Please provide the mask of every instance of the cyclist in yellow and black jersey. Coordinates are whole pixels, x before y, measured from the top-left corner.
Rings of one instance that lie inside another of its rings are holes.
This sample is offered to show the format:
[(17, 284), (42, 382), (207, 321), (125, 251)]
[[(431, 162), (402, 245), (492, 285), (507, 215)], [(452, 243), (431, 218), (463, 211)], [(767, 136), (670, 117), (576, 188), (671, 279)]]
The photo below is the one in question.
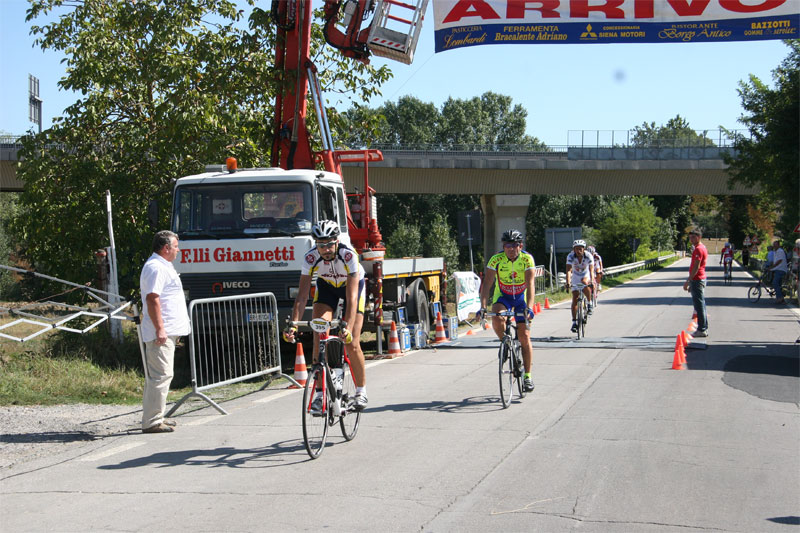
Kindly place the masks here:
[[(523, 384), (526, 391), (531, 391), (535, 388), (531, 377), (532, 359), (532, 348), (526, 318), (532, 319), (534, 315), (533, 310), (535, 295), (534, 279), (535, 263), (532, 255), (522, 249), (523, 237), (519, 231), (509, 230), (502, 235), (503, 251), (491, 257), (486, 267), (480, 296), (481, 304), (480, 315), (484, 314), (489, 301), (491, 305), (491, 311), (496, 313), (505, 309), (514, 309), (519, 341), (522, 349), (525, 372)], [(492, 324), (496, 335), (502, 339), (504, 332), (504, 320), (499, 317), (493, 317)]]
[[(347, 347), (356, 388), (354, 400), (356, 409), (361, 410), (368, 404), (365, 383), (365, 366), (364, 357), (360, 344), (360, 336), (363, 323), (366, 291), (363, 267), (359, 264), (357, 252), (337, 239), (341, 233), (336, 221), (324, 220), (312, 226), (312, 235), (315, 240), (315, 247), (306, 252), (301, 270), (298, 293), (295, 300), (291, 316), (292, 321), (300, 320), (308, 298), (313, 277), (316, 273), (316, 287), (312, 312), (312, 318), (321, 318), (331, 321), (340, 299), (344, 299), (343, 320), (340, 335)], [(284, 340), (294, 343), (296, 327), (290, 327), (283, 334)], [(318, 334), (314, 332), (313, 357), (314, 362), (318, 360), (319, 345)], [(312, 410), (317, 402), (321, 408), (322, 395), (320, 390), (312, 403)]]

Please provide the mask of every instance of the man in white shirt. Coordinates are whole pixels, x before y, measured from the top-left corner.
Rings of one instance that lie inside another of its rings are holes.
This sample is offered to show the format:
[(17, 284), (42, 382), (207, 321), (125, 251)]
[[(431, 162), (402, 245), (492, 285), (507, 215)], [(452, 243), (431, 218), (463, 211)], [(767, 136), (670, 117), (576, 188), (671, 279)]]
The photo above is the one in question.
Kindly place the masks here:
[(140, 277), (140, 284), (143, 306), (140, 328), (142, 339), (145, 344), (145, 380), (143, 398), (142, 428), (144, 433), (165, 433), (174, 431), (175, 423), (164, 419), (167, 396), (173, 375), (174, 352), (178, 337), (190, 334), (190, 324), (182, 285), (179, 276), (172, 263), (179, 253), (179, 245), (177, 235), (167, 230), (156, 233), (153, 242), (153, 253), (144, 265)]
[(780, 241), (776, 239), (773, 243), (772, 260), (772, 266), (770, 270), (773, 274), (773, 279), (772, 281), (776, 296), (776, 303), (781, 304), (785, 303), (782, 287), (782, 281), (788, 271), (788, 266), (786, 253), (780, 246)]

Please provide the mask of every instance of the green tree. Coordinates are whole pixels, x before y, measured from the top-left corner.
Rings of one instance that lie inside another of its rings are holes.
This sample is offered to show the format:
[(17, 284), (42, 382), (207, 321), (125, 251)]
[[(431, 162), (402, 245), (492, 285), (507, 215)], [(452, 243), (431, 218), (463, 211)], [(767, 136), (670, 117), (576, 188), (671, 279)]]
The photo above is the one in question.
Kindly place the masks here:
[(423, 241), (423, 254), (428, 257), (443, 257), (447, 266), (449, 272), (457, 271), (459, 262), (459, 249), (454, 234), (442, 213), (436, 213), (432, 219), (429, 228), (425, 233)]
[(701, 135), (691, 128), (688, 122), (678, 114), (673, 118), (668, 120), (666, 125), (658, 126), (653, 121), (649, 124), (645, 122), (640, 126), (636, 126), (633, 130), (634, 134), (631, 140), (632, 145), (636, 147), (681, 147), (712, 146), (716, 145), (707, 137), (705, 132)]
[(737, 182), (760, 186), (763, 199), (774, 206), (778, 215), (776, 230), (785, 238), (790, 236), (793, 229), (800, 220), (800, 40), (785, 41), (790, 49), (789, 54), (773, 72), (774, 89), (769, 87), (755, 76), (751, 75), (748, 82), (740, 82), (738, 90), (745, 112), (739, 120), (746, 126), (749, 132), (749, 138), (742, 135), (734, 135), (735, 141), (734, 146), (738, 153), (735, 157), (727, 157), (732, 184)]
[(661, 221), (655, 214), (655, 209), (648, 197), (625, 197), (611, 205), (609, 213), (599, 224), (599, 229), (601, 233), (601, 240), (599, 244), (604, 260), (604, 264), (612, 265), (625, 263), (631, 261), (634, 256), (628, 238), (636, 238), (640, 240), (640, 245), (636, 256), (642, 256), (650, 251)]
[[(94, 249), (107, 245), (104, 190), (111, 190), (122, 291), (131, 291), (137, 284), (138, 270), (148, 254), (151, 233), (143, 213), (148, 198), (169, 206), (172, 179), (200, 171), (205, 163), (223, 161), (225, 156), (236, 155), (242, 166), (268, 166), (271, 141), (272, 100), (281, 86), (273, 71), (275, 27), (266, 11), (254, 7), (245, 23), (245, 14), (233, 0), (85, 0), (47, 25), (31, 27), (42, 49), (60, 51), (66, 55), (67, 73), (58, 86), (82, 95), (48, 131), (25, 139), (19, 175), (26, 185), (20, 201), (26, 208), (13, 225), (27, 255), (41, 271), (75, 281), (87, 279)], [(342, 57), (322, 43), (322, 31), (315, 24), (313, 56), (319, 66), (324, 87), (368, 99), (388, 73)], [(28, 22), (49, 14), (63, 4), (61, 0), (31, 0)], [(167, 227), (168, 210), (163, 209), (159, 226)]]
[(422, 244), (420, 228), (417, 224), (408, 224), (402, 221), (397, 224), (395, 229), (386, 239), (387, 256), (391, 258), (413, 257), (421, 255), (422, 250)]

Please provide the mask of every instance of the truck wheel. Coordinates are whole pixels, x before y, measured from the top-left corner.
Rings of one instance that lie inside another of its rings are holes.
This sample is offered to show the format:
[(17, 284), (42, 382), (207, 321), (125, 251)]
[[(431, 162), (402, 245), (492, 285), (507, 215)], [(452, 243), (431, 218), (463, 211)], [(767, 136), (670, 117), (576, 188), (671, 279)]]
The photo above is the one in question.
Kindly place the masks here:
[(407, 305), (410, 318), (412, 322), (416, 321), (425, 332), (426, 336), (429, 336), (431, 329), (431, 325), (429, 306), (424, 280), (418, 279), (409, 286), (408, 291)]

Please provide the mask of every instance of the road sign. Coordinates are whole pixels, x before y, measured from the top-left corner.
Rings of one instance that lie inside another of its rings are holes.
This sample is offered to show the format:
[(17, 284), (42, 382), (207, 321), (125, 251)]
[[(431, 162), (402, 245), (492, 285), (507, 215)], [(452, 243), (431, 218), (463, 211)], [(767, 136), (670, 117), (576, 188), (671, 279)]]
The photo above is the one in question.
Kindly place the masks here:
[(798, 225), (794, 228), (793, 233), (800, 233), (800, 223), (798, 223)]
[(641, 239), (633, 237), (628, 237), (628, 243), (632, 249), (633, 252), (636, 252), (638, 248), (641, 243)]
[(545, 230), (546, 244), (546, 248), (549, 249), (551, 245), (554, 245), (555, 251), (557, 253), (572, 252), (572, 244), (574, 240), (581, 239), (582, 233), (581, 227), (574, 227), (572, 228), (548, 228)]

